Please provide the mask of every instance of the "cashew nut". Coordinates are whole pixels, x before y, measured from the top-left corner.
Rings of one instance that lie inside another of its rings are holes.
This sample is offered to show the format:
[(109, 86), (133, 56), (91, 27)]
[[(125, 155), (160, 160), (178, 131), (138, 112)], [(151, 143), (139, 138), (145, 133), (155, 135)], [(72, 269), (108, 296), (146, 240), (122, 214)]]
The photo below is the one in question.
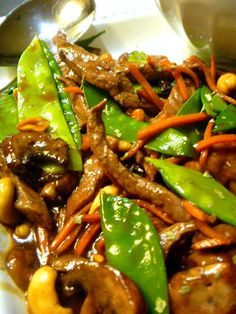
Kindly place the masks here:
[(234, 90), (236, 90), (236, 74), (228, 72), (229, 73), (225, 73), (220, 76), (217, 82), (217, 87), (218, 91), (226, 95), (228, 95)]
[(32, 277), (27, 293), (27, 297), (29, 312), (31, 314), (73, 314), (72, 309), (62, 307), (59, 303), (59, 300), (56, 291), (55, 287), (55, 283), (57, 276), (57, 272), (52, 267), (48, 266), (43, 266), (37, 270)]
[(18, 219), (18, 215), (15, 209), (14, 208), (14, 197), (15, 187), (13, 182), (11, 178), (9, 177), (3, 177), (0, 181), (0, 222), (7, 224), (14, 224), (16, 223)]

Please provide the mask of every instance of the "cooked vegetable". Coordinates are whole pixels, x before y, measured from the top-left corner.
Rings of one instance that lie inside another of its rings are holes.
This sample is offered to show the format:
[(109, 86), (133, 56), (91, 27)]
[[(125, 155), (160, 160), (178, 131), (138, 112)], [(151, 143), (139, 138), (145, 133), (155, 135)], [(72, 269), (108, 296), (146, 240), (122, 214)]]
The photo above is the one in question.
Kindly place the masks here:
[[(3, 142), (2, 141), (6, 136), (16, 134), (18, 131), (16, 127), (18, 121), (17, 106), (16, 101), (13, 95), (9, 95), (7, 93), (0, 95), (0, 122), (1, 126), (0, 131), (0, 142)], [(7, 119), (5, 118), (8, 117)]]
[(62, 111), (53, 77), (44, 52), (41, 46), (39, 39), (36, 36), (30, 45), (22, 55), (19, 61), (17, 77), (18, 81), (18, 112), (20, 121), (30, 117), (41, 116), (50, 122), (50, 132), (54, 138), (60, 138), (64, 140), (69, 144), (71, 159), (71, 167), (75, 170), (81, 170), (82, 168), (81, 156), (72, 137), (71, 133), (66, 122)]
[(103, 194), (101, 197), (102, 228), (106, 245), (106, 249), (108, 261), (111, 265), (127, 275), (135, 282), (143, 293), (149, 307), (150, 313), (169, 313), (168, 306), (168, 298), (166, 274), (162, 250), (160, 244), (157, 234), (154, 227), (142, 209), (128, 199), (120, 197), (116, 197)]
[(159, 170), (165, 181), (170, 187), (180, 195), (193, 203), (201, 209), (211, 215), (214, 215), (223, 221), (236, 226), (236, 196), (231, 193), (223, 186), (212, 178), (204, 176), (203, 174), (197, 171), (169, 163), (163, 160), (148, 158), (146, 160), (153, 164)]

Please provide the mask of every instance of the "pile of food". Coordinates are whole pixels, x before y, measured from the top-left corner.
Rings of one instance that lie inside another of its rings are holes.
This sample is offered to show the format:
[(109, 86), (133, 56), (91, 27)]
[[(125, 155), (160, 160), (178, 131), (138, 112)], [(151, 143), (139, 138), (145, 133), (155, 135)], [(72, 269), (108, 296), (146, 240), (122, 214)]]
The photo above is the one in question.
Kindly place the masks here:
[(17, 84), (3, 93), (0, 98), (0, 221), (9, 231), (14, 242), (6, 257), (7, 269), (18, 286), (24, 291), (28, 310), (31, 314), (67, 313), (93, 313), (143, 314), (147, 313), (198, 314), (236, 314), (236, 106), (236, 74), (217, 71), (213, 56), (209, 66), (195, 56), (191, 56), (181, 64), (172, 63), (166, 56), (147, 55), (143, 52), (124, 53), (117, 61), (108, 53), (95, 54), (86, 50), (80, 46), (68, 43), (64, 34), (58, 33), (54, 40), (58, 52), (54, 57), (44, 42), (36, 37), (22, 55), (18, 65)]

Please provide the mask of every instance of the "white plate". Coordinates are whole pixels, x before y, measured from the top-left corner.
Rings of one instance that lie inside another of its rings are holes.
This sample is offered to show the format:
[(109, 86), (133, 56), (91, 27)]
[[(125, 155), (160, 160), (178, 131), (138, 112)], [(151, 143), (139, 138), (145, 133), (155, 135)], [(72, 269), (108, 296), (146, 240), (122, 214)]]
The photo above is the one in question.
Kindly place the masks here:
[[(130, 52), (134, 50), (138, 50), (143, 51), (149, 54), (153, 54), (166, 55), (171, 61), (180, 62), (188, 56), (194, 53), (171, 28), (160, 13), (153, 0), (121, 0), (117, 1), (113, 0), (97, 0), (97, 10), (96, 17), (86, 36), (104, 30), (107, 32), (94, 42), (94, 46), (100, 47), (105, 51), (109, 51), (115, 59), (124, 52)], [(9, 244), (9, 238), (0, 224), (0, 314), (26, 314), (25, 305), (23, 299), (23, 294), (15, 287), (13, 282), (4, 270), (4, 259), (5, 253)], [(4, 71), (13, 71), (13, 68), (4, 68)], [(0, 88), (4, 78), (4, 74), (0, 83)]]

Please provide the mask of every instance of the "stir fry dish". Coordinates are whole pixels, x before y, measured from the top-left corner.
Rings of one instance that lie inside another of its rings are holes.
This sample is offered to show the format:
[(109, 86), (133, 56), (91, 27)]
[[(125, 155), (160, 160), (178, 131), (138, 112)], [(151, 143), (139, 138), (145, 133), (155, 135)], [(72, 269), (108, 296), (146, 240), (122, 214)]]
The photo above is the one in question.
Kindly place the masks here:
[(236, 74), (216, 69), (213, 56), (208, 64), (192, 55), (181, 64), (176, 64), (164, 56), (150, 55), (137, 51), (122, 54), (116, 61), (109, 53), (95, 53), (67, 41), (64, 33), (58, 33), (53, 40), (58, 51), (54, 56), (42, 40), (36, 36), (20, 58), (18, 66), (17, 83), (0, 95), (0, 221), (12, 236), (12, 245), (6, 257), (7, 270), (18, 286), (24, 291), (27, 309), (30, 314), (96, 314), (143, 314), (147, 313), (176, 314), (236, 314), (236, 84)]

